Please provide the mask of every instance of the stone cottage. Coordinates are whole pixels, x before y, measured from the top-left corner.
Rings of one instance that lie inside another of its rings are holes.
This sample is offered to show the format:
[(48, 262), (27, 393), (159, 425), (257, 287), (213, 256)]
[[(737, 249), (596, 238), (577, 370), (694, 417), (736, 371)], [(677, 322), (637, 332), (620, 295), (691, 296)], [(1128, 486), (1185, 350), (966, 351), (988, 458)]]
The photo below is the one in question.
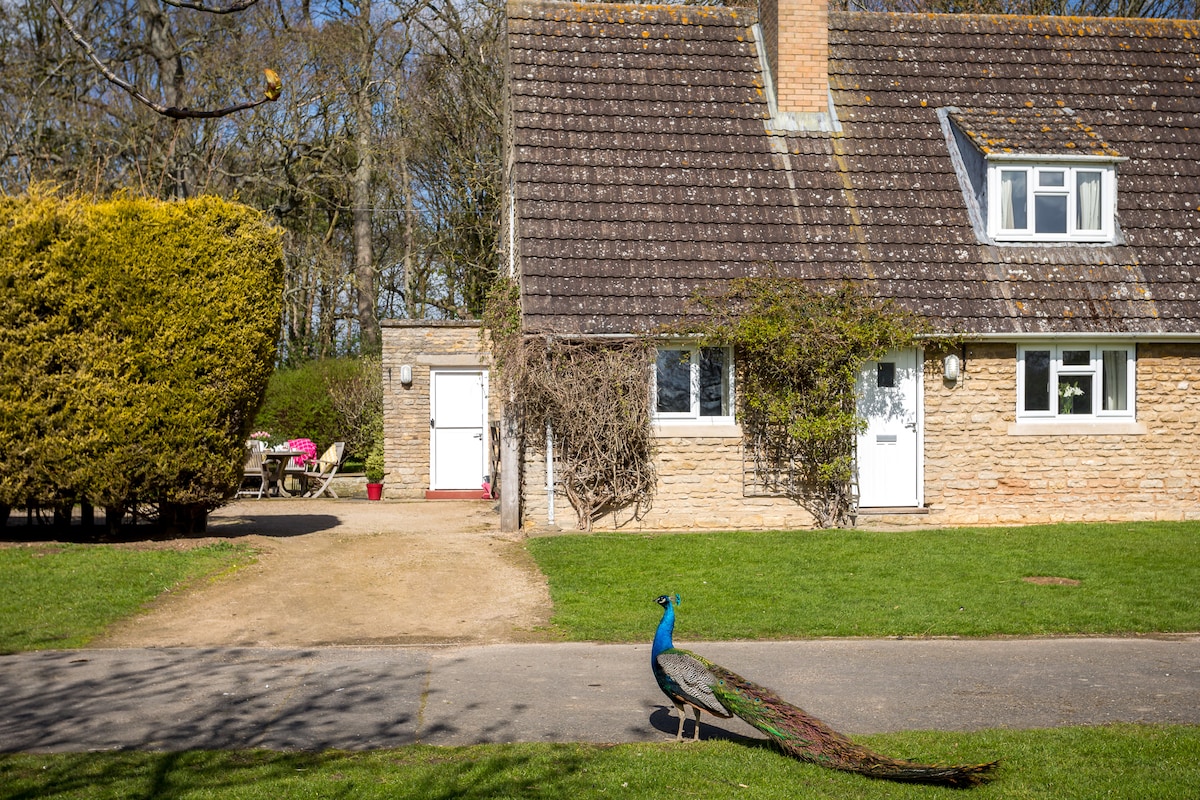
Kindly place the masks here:
[[(1200, 509), (1200, 302), (1200, 23), (1193, 21), (827, 12), (824, 0), (761, 0), (759, 8), (560, 3), (521, 0), (508, 4), (508, 209), (504, 266), (519, 283), (525, 327), (583, 338), (649, 333), (687, 313), (688, 299), (764, 269), (819, 286), (849, 280), (927, 319), (934, 329), (963, 337), (953, 353), (914, 348), (867, 365), (860, 380), (860, 412), (869, 424), (857, 442), (859, 513), (942, 524), (1194, 518)], [(755, 528), (811, 524), (794, 502), (758, 490), (736, 415), (735, 351), (662, 340), (654, 382), (707, 387), (721, 402), (700, 403), (699, 390), (656, 407), (658, 492), (645, 515), (607, 521), (624, 529)], [(474, 327), (394, 323), (385, 328), (388, 447), (389, 497), (477, 488), (498, 462), (496, 399), (487, 396), (487, 353)], [(446, 442), (483, 441), (457, 487), (429, 466), (444, 459), (427, 384), (429, 371), (482, 374), (479, 426)], [(553, 491), (553, 463), (526, 458), (520, 481), (500, 481), (522, 525), (560, 524), (564, 500)]]

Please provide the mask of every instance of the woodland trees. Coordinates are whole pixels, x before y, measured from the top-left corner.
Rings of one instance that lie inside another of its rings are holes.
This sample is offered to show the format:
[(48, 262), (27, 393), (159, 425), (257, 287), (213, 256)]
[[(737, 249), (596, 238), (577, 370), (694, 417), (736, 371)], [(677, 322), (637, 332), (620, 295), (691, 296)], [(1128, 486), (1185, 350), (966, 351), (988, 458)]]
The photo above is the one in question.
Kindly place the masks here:
[[(477, 316), (493, 272), (498, 231), (502, 7), (494, 0), (464, 4), (445, 0), (206, 0), (56, 0), (73, 27), (111, 72), (162, 106), (186, 109), (225, 109), (251, 100), (255, 108), (213, 118), (171, 118), (152, 109), (103, 76), (49, 5), (35, 0), (0, 3), (0, 192), (16, 194), (38, 181), (51, 181), (68, 190), (104, 196), (122, 188), (156, 198), (185, 198), (208, 192), (264, 209), (285, 229), (284, 363), (378, 349), (380, 316), (447, 318)], [(259, 104), (267, 87), (263, 70), (278, 71), (284, 85), (278, 102)], [(205, 13), (221, 6), (236, 13)]]

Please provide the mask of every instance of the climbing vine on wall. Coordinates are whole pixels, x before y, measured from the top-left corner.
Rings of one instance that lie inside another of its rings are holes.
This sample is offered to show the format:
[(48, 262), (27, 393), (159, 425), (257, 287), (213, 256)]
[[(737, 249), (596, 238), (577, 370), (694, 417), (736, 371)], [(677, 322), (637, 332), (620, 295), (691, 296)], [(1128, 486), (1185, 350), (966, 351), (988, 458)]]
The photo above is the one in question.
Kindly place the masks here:
[(920, 321), (848, 284), (824, 290), (810, 288), (805, 282), (775, 277), (758, 277), (734, 281), (727, 292), (697, 300), (705, 312), (700, 330), (705, 340), (735, 348), (738, 414), (748, 458), (753, 460), (756, 481), (765, 493), (787, 496), (807, 509), (822, 528), (848, 524), (853, 505), (852, 485), (855, 436), (865, 425), (856, 415), (855, 382), (864, 362), (879, 358), (889, 350), (911, 345), (923, 329)]
[(489, 331), (497, 378), (519, 416), (524, 442), (534, 453), (546, 454), (548, 427), (552, 434), (556, 482), (574, 508), (579, 530), (590, 530), (594, 522), (610, 512), (629, 511), (635, 518), (650, 507), (657, 481), (653, 460), (649, 382), (654, 347), (642, 338), (597, 341), (572, 339), (522, 330), (517, 285), (508, 279), (494, 285), (484, 317), (484, 328)]

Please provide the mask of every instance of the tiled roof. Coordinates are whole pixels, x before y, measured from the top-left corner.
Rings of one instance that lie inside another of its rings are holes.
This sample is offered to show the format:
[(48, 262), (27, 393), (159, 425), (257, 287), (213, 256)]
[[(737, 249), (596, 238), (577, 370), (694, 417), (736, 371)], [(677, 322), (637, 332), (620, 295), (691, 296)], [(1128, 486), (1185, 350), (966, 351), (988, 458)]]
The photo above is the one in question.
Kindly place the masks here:
[[(509, 51), (517, 241), (527, 325), (573, 333), (648, 331), (695, 308), (688, 299), (733, 277), (773, 271), (811, 281), (859, 280), (947, 330), (971, 333), (1102, 332), (1200, 332), (1200, 98), (1193, 82), (1200, 74), (1200, 22), (849, 13), (830, 15), (830, 78), (841, 134), (775, 134), (767, 131), (768, 110), (751, 26), (754, 12), (745, 9), (515, 2), (509, 4)], [(956, 109), (957, 124), (983, 148), (1118, 155), (1119, 222), (1124, 243), (1108, 246), (1001, 246), (977, 241), (938, 117), (938, 109)]]
[(991, 109), (954, 109), (947, 114), (982, 153), (1039, 156), (1047, 155), (1119, 158), (1119, 153), (1101, 139), (1094, 129), (1070, 108), (1022, 108), (1005, 110)]

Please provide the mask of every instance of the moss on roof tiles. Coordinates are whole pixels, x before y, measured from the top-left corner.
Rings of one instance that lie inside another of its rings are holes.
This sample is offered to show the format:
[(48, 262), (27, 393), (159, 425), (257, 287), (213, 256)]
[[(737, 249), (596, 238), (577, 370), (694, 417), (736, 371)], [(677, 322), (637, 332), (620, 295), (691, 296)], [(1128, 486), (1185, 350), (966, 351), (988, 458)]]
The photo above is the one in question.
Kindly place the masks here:
[(1029, 102), (1024, 109), (961, 109), (949, 115), (982, 152), (989, 154), (1000, 152), (1022, 154), (1083, 154), (1097, 156), (1119, 157), (1120, 153), (1102, 139), (1096, 131), (1077, 113), (1067, 107), (1038, 109)]

